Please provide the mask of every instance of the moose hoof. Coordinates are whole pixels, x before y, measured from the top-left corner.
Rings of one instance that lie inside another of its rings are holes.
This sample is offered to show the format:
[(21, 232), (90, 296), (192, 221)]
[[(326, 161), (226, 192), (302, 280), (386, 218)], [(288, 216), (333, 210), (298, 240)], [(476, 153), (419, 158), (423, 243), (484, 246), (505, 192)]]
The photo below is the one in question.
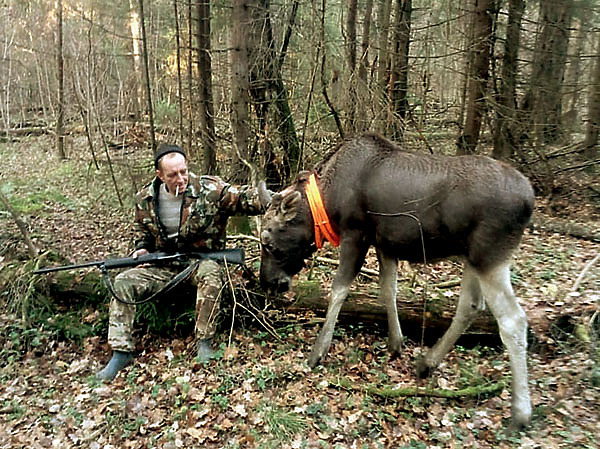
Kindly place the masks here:
[(514, 405), (513, 407), (511, 418), (511, 423), (509, 429), (513, 431), (521, 431), (525, 429), (530, 424), (532, 412), (531, 411), (531, 407), (524, 407), (520, 409), (519, 408), (515, 409)]
[(427, 365), (424, 357), (422, 357), (417, 360), (416, 365), (416, 373), (419, 378), (426, 378), (430, 376), (432, 371), (432, 368)]
[(402, 352), (404, 344), (402, 339), (400, 339), (396, 341), (389, 341), (388, 346), (389, 344), (389, 350), (391, 358), (394, 358), (400, 356)]
[(514, 432), (520, 432), (526, 429), (530, 423), (530, 419), (526, 418), (525, 419), (512, 417), (514, 418), (511, 418), (511, 422), (509, 427), (509, 431)]
[(317, 351), (313, 350), (310, 355), (308, 359), (308, 363), (311, 368), (315, 368), (320, 362), (321, 356)]

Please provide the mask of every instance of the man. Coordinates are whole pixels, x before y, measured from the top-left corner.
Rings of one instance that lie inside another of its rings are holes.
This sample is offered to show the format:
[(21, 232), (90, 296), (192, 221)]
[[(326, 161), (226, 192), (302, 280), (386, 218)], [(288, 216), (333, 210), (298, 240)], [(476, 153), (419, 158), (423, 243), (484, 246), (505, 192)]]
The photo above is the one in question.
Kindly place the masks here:
[[(156, 251), (182, 251), (221, 250), (225, 248), (226, 239), (225, 230), (228, 217), (235, 215), (255, 215), (263, 212), (256, 188), (248, 186), (233, 186), (214, 176), (197, 177), (188, 171), (185, 152), (176, 145), (161, 144), (158, 148), (155, 157), (156, 178), (137, 194), (135, 213), (135, 249), (133, 257)], [(220, 293), (223, 283), (222, 268), (217, 262), (210, 260), (201, 260), (189, 279), (197, 288), (195, 332), (197, 355), (201, 361), (208, 361), (213, 355), (212, 342), (215, 332), (217, 314), (219, 310)], [(96, 375), (101, 380), (110, 381), (133, 360), (134, 342), (132, 334), (136, 306), (113, 299), (110, 305), (108, 342), (113, 351), (112, 360)], [(116, 277), (114, 285), (117, 296), (128, 302), (135, 302), (157, 292), (180, 271), (182, 267), (141, 265), (123, 272)]]

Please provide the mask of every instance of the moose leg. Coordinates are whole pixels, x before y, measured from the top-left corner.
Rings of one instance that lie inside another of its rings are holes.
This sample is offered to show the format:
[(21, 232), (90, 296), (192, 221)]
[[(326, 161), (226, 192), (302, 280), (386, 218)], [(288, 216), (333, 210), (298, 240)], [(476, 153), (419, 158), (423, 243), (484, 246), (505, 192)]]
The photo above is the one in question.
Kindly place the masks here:
[(473, 267), (466, 261), (464, 268), (460, 294), (455, 315), (450, 326), (446, 332), (438, 341), (417, 364), (417, 375), (420, 377), (426, 377), (432, 369), (438, 366), (441, 361), (447, 354), (465, 330), (469, 327), (480, 311), (484, 309), (485, 305), (482, 294), (477, 273)]
[(403, 337), (399, 320), (396, 300), (397, 286), (398, 260), (394, 258), (387, 257), (378, 249), (377, 254), (380, 270), (379, 284), (380, 288), (379, 296), (382, 303), (386, 305), (387, 316), (388, 320), (388, 343), (391, 354), (399, 354), (402, 348), (403, 341)]
[(482, 287), (486, 301), (492, 313), (498, 322), (501, 338), (509, 353), (512, 377), (512, 425), (518, 428), (526, 426), (530, 420), (532, 412), (528, 384), (526, 341), (527, 319), (514, 294), (510, 281), (510, 271), (508, 263), (493, 269), (481, 276)]
[(341, 308), (348, 294), (350, 286), (361, 267), (365, 257), (368, 247), (360, 242), (344, 240), (340, 247), (340, 264), (334, 278), (333, 283), (330, 301), (327, 312), (325, 321), (319, 333), (308, 360), (309, 366), (314, 367), (318, 364), (320, 360), (328, 351), (332, 341), (334, 328)]

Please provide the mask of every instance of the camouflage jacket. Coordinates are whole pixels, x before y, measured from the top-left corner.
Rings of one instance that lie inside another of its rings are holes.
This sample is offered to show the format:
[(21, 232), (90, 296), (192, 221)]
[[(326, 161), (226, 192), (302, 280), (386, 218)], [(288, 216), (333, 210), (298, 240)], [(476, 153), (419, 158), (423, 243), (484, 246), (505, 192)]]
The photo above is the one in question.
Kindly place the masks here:
[(256, 188), (249, 186), (233, 186), (214, 176), (196, 176), (190, 172), (187, 190), (184, 193), (180, 219), (179, 235), (173, 239), (168, 239), (166, 230), (158, 217), (158, 192), (162, 182), (158, 177), (142, 189), (136, 196), (134, 233), (135, 233), (135, 249), (146, 249), (151, 252), (156, 251), (173, 251), (216, 250), (225, 248), (227, 218), (234, 215), (256, 215), (264, 212), (259, 200)]

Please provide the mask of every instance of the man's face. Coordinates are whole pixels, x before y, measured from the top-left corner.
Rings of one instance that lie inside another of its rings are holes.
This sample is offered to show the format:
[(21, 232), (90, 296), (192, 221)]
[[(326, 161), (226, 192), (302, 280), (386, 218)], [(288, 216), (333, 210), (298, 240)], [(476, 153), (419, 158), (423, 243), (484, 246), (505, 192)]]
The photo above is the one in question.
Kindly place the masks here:
[(187, 164), (184, 156), (179, 153), (168, 153), (160, 159), (156, 174), (166, 186), (169, 193), (176, 194), (178, 195), (183, 193), (187, 187), (189, 178)]

